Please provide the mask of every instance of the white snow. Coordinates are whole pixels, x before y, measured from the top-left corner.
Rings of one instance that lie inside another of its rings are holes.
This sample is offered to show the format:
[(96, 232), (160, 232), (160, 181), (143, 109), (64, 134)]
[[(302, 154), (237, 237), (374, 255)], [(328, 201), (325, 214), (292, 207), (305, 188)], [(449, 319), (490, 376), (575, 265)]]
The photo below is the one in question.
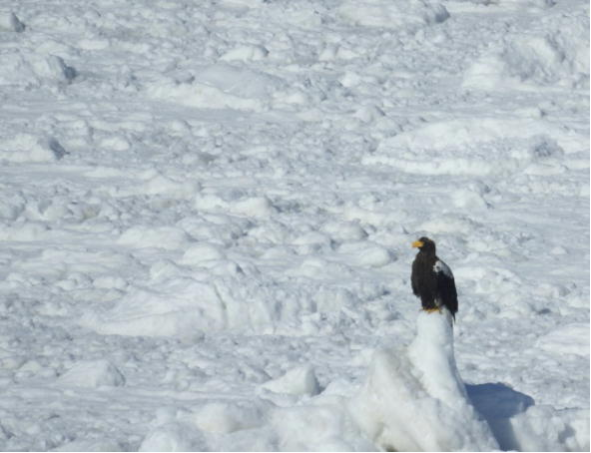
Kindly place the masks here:
[[(589, 451), (589, 4), (575, 0), (301, 0), (144, 1), (136, 0), (7, 2), (0, 10), (0, 451), (367, 451), (384, 449)], [(431, 236), (457, 282), (459, 309), (452, 329), (448, 315), (423, 314), (409, 284), (413, 240)]]

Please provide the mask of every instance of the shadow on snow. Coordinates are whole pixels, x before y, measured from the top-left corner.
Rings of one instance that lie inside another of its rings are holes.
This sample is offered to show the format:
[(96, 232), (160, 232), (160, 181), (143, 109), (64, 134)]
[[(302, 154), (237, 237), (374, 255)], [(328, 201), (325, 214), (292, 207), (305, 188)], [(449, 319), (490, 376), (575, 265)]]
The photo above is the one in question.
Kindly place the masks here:
[(531, 406), (535, 404), (534, 400), (529, 396), (514, 390), (506, 385), (499, 383), (488, 383), (474, 385), (466, 384), (466, 391), (471, 402), (476, 409), (487, 421), (501, 449), (506, 451), (511, 450), (519, 450), (519, 443), (515, 435), (510, 419), (515, 416), (526, 411)]

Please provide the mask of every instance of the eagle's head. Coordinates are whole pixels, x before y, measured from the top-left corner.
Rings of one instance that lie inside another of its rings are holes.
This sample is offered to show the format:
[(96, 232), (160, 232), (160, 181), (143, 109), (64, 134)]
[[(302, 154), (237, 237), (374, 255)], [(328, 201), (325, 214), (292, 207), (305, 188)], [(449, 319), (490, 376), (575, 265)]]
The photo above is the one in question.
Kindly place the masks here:
[(412, 245), (413, 248), (418, 248), (420, 252), (430, 253), (434, 254), (436, 249), (435, 242), (430, 239), (426, 237), (422, 237), (418, 240), (413, 242)]

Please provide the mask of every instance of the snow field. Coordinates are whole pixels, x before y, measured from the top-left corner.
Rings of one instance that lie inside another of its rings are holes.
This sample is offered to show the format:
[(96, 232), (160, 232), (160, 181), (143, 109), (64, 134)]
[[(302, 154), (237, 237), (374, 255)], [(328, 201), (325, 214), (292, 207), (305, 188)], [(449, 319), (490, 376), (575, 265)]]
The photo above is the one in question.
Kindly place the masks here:
[[(589, 240), (588, 6), (576, 1), (381, 1), (206, 1), (196, 5), (174, 0), (155, 2), (104, 0), (92, 3), (55, 1), (13, 3), (0, 9), (0, 378), (0, 450), (114, 451), (365, 451), (378, 449), (579, 451), (589, 449)], [(425, 234), (436, 239), (440, 256), (452, 267), (459, 290), (460, 309), (453, 333), (443, 316), (422, 314), (409, 286), (412, 241)]]

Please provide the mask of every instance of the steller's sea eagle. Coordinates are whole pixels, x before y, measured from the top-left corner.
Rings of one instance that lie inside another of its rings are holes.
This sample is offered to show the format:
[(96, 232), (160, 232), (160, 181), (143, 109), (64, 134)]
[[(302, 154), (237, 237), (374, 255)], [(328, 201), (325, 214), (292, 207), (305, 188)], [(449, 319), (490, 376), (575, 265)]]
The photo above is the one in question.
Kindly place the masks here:
[(426, 237), (421, 237), (420, 239), (412, 243), (412, 247), (419, 249), (412, 266), (411, 280), (413, 293), (421, 299), (422, 309), (428, 312), (441, 311), (441, 307), (446, 307), (455, 321), (455, 315), (458, 310), (457, 294), (453, 275), (451, 269), (441, 260), (436, 255), (436, 247), (435, 242)]

